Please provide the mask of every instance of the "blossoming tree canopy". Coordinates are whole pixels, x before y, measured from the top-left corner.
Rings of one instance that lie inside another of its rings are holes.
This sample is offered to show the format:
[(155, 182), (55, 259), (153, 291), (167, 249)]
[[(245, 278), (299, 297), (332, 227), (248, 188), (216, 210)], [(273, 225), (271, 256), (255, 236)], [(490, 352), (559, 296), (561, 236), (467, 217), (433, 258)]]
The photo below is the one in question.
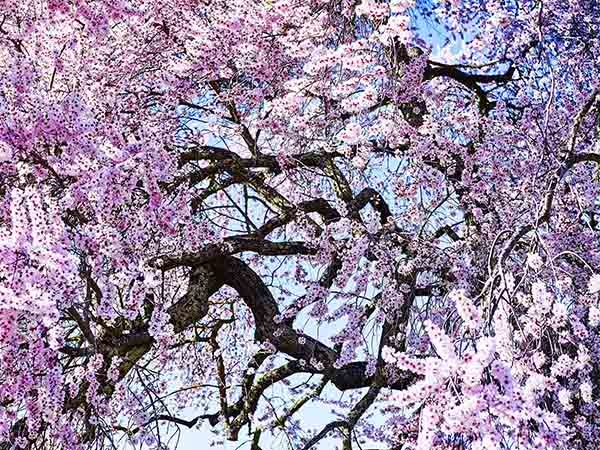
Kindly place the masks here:
[[(508, 449), (594, 450), (600, 441), (600, 140), (600, 7), (596, 1), (532, 0), (138, 0), (9, 0), (0, 2), (0, 449), (176, 449), (178, 435), (199, 426), (254, 450), (273, 447), (295, 449), (340, 448), (493, 450)], [(331, 413), (318, 428), (305, 414), (311, 404)]]

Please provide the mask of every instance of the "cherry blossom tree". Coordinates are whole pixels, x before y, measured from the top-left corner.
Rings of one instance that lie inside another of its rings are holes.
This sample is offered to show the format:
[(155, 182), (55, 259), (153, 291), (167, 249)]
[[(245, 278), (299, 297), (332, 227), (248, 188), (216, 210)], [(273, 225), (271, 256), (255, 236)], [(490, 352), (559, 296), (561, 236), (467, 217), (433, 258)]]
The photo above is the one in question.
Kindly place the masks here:
[[(340, 448), (493, 450), (516, 449), (593, 450), (600, 441), (600, 140), (600, 6), (594, 0), (2, 0), (0, 14), (0, 449), (176, 449), (176, 436), (194, 427), (209, 426), (221, 440), (248, 440), (247, 449), (264, 450), (273, 436), (290, 449)], [(335, 419), (314, 430), (302, 416), (308, 404), (323, 405)]]

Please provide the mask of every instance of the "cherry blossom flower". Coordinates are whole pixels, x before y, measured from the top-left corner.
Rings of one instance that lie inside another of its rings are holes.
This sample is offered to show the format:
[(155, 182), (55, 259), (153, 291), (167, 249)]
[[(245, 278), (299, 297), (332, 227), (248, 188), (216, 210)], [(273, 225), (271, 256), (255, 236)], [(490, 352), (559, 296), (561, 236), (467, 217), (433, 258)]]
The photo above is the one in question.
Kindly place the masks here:
[(599, 292), (600, 292), (600, 274), (594, 274), (590, 279), (588, 285), (588, 289), (589, 293), (593, 294)]

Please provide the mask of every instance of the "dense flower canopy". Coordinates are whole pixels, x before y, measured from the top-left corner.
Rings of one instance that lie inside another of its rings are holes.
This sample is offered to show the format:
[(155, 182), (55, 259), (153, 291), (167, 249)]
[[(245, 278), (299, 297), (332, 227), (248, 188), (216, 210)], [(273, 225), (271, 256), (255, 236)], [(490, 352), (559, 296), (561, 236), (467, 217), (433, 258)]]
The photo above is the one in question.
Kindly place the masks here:
[[(246, 448), (266, 449), (276, 436), (290, 449), (371, 447), (401, 450), (596, 449), (600, 440), (600, 38), (600, 5), (594, 0), (5, 0), (0, 2), (0, 449), (52, 449), (177, 448), (171, 435), (207, 425), (223, 440), (249, 440)], [(302, 416), (308, 404), (321, 404), (334, 418), (315, 430)]]

